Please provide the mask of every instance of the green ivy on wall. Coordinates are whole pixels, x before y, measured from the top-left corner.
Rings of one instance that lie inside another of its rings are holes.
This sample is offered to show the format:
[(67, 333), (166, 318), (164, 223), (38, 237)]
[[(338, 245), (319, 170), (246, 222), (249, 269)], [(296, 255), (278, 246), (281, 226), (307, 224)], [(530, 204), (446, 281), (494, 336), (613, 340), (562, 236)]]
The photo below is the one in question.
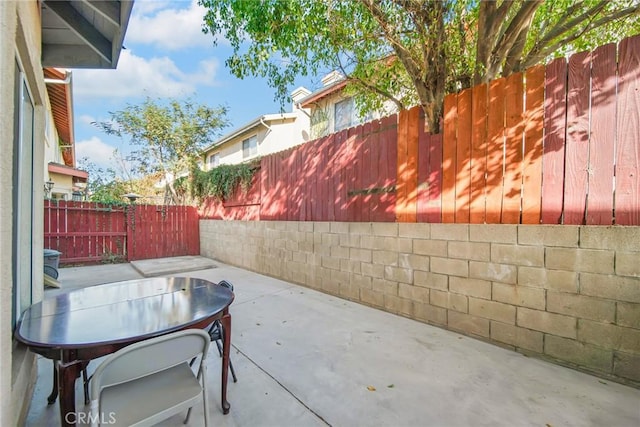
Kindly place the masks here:
[(220, 165), (208, 171), (203, 171), (198, 168), (192, 169), (190, 190), (191, 196), (195, 199), (202, 199), (206, 197), (213, 197), (219, 200), (224, 200), (230, 198), (233, 194), (238, 185), (245, 191), (249, 189), (254, 174), (257, 169), (257, 162), (231, 165)]

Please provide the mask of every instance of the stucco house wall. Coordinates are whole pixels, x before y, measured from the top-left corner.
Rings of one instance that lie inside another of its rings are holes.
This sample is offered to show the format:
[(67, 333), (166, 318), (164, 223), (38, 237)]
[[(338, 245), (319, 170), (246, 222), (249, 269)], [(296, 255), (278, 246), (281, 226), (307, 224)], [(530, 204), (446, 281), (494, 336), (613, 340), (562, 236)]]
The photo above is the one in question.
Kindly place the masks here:
[[(39, 2), (11, 1), (1, 1), (0, 6), (0, 68), (3, 78), (0, 82), (0, 139), (4, 153), (0, 158), (0, 186), (3, 195), (14, 194), (14, 143), (15, 87), (17, 62), (33, 103), (33, 165), (44, 165), (44, 139), (46, 115), (46, 92), (42, 74)], [(3, 197), (0, 207), (0, 391), (0, 426), (20, 425), (28, 409), (30, 392), (36, 377), (35, 356), (16, 344), (12, 339), (13, 329), (12, 285), (15, 273), (14, 266), (18, 264), (13, 246), (14, 234), (14, 213), (18, 210), (13, 197)], [(19, 262), (31, 273), (28, 303), (41, 300), (43, 296), (43, 278), (41, 273), (43, 266), (43, 257), (34, 255), (43, 253), (43, 240), (24, 237), (17, 242), (20, 253), (28, 255)], [(28, 212), (21, 212), (17, 221), (31, 223), (31, 236), (43, 235), (43, 224), (41, 217), (43, 206), (43, 187), (37, 183), (43, 183), (43, 169), (39, 166), (32, 169), (33, 184), (31, 194), (26, 195), (31, 201), (32, 209)]]

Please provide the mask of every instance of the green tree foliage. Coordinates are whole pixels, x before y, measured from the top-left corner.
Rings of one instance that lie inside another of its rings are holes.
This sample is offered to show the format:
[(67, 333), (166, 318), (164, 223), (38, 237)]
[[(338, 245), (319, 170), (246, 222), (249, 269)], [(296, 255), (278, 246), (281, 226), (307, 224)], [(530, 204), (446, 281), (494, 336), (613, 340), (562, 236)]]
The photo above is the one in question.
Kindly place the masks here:
[(266, 77), (283, 103), (296, 76), (314, 75), (334, 69), (340, 69), (348, 78), (350, 92), (359, 94), (360, 107), (367, 111), (378, 109), (385, 100), (391, 100), (400, 108), (422, 104), (430, 129), (438, 131), (444, 94), (519, 71), (552, 57), (593, 47), (640, 31), (640, 3), (636, 0), (601, 1), (549, 0), (482, 1), (474, 0), (198, 0), (208, 11), (204, 17), (205, 31), (228, 40), (235, 51), (225, 64), (239, 78), (254, 75)]
[(227, 124), (225, 107), (212, 108), (205, 105), (199, 105), (190, 100), (182, 101), (171, 99), (165, 101), (148, 98), (138, 106), (129, 104), (122, 110), (110, 113), (110, 121), (95, 123), (99, 128), (108, 134), (127, 138), (134, 148), (127, 159), (133, 162), (136, 174), (146, 176), (161, 173), (166, 183), (166, 200), (172, 203), (179, 203), (179, 197), (173, 185), (174, 179), (187, 172), (192, 164), (197, 161), (204, 146), (212, 141)]

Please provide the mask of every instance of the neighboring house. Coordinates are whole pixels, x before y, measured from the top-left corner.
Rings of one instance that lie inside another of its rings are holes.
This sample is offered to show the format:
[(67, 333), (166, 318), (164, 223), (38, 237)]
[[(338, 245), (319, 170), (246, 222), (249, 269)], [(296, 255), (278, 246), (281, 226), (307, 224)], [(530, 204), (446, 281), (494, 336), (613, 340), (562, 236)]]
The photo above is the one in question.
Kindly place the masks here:
[(288, 113), (267, 114), (258, 117), (243, 126), (236, 129), (219, 139), (202, 151), (205, 164), (204, 170), (209, 170), (221, 164), (237, 164), (301, 144), (309, 140), (309, 112), (298, 106), (299, 101), (311, 93), (307, 89), (300, 87), (292, 92), (291, 96), (293, 101), (292, 111)]
[(385, 103), (383, 111), (363, 115), (358, 112), (353, 97), (345, 95), (344, 92), (347, 82), (341, 73), (334, 71), (322, 78), (323, 87), (300, 100), (300, 108), (310, 109), (310, 137), (314, 139), (352, 127), (365, 122), (383, 117), (398, 111), (392, 102)]
[(23, 0), (19, 1), (0, 1), (0, 121), (0, 138), (3, 154), (0, 158), (0, 191), (4, 196), (0, 204), (0, 394), (0, 426), (23, 425), (37, 375), (36, 357), (13, 339), (13, 331), (21, 313), (31, 304), (43, 299), (43, 209), (44, 187), (48, 177), (44, 172), (47, 123), (49, 112), (48, 94), (43, 71), (43, 67), (82, 68), (115, 68), (122, 48), (122, 43), (133, 4), (131, 0), (109, 1), (80, 0), (60, 2), (48, 0)]
[(74, 131), (72, 92), (72, 75), (71, 71), (52, 68), (44, 68), (45, 82), (48, 96), (47, 103), (47, 115), (45, 125), (45, 158), (44, 162), (45, 192), (45, 197), (57, 200), (84, 200), (88, 177), (88, 172), (76, 168), (75, 144)]

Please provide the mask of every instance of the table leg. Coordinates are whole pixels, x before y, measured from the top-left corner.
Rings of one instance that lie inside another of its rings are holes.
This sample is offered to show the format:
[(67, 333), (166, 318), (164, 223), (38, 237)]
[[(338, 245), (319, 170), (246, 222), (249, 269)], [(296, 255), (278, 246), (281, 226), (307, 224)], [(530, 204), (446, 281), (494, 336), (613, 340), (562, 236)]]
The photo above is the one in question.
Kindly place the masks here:
[(57, 361), (59, 394), (59, 403), (61, 423), (62, 426), (76, 426), (77, 414), (75, 406), (75, 384), (76, 380), (79, 376), (82, 369), (82, 362), (76, 361), (66, 363)]
[(51, 394), (48, 396), (47, 400), (49, 405), (53, 404), (56, 400), (58, 395), (58, 387), (57, 366), (56, 368), (57, 361), (53, 359), (53, 374), (52, 376), (53, 380), (53, 384)]
[(229, 368), (229, 360), (231, 336), (231, 316), (227, 312), (220, 320), (222, 325), (223, 335), (222, 373), (221, 396), (221, 401), (223, 414), (228, 414), (230, 409), (230, 405), (227, 400), (227, 384)]

